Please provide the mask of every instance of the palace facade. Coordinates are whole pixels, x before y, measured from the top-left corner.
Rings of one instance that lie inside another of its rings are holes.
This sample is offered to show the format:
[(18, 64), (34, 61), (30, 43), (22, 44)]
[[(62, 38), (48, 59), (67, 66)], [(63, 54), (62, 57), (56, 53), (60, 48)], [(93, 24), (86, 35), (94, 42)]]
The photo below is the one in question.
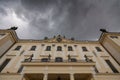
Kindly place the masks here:
[(116, 32), (108, 32), (104, 30), (100, 30), (102, 31), (102, 33), (99, 40), (97, 41), (80, 41), (72, 39), (68, 39), (63, 36), (59, 35), (52, 38), (49, 38), (45, 37), (45, 39), (41, 40), (29, 40), (19, 39), (16, 34), (15, 30), (11, 29), (8, 29), (4, 30), (0, 30), (0, 80), (120, 80), (120, 33)]

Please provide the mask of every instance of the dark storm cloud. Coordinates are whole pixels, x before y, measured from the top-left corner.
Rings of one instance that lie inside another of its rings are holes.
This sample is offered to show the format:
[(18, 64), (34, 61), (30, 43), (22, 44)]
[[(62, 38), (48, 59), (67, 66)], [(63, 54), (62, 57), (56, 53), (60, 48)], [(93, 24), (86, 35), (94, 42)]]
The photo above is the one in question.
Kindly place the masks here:
[[(15, 24), (16, 26), (17, 24), (20, 27), (17, 32), (21, 39), (22, 38), (29, 38), (40, 39), (44, 37), (45, 36), (51, 37), (54, 35), (59, 35), (57, 34), (65, 35), (70, 38), (71, 37), (75, 37), (76, 39), (85, 40), (96, 40), (100, 36), (100, 32), (99, 29), (101, 28), (105, 28), (110, 31), (115, 31), (120, 32), (120, 0), (1, 0), (0, 3), (0, 17), (1, 19), (4, 14), (8, 15), (10, 14), (10, 10), (15, 16), (15, 22), (17, 17), (18, 21), (20, 22)], [(1, 23), (4, 25), (5, 20), (3, 19)], [(24, 34), (26, 35), (19, 35), (21, 34), (25, 33)], [(19, 25), (19, 23), (23, 25)]]

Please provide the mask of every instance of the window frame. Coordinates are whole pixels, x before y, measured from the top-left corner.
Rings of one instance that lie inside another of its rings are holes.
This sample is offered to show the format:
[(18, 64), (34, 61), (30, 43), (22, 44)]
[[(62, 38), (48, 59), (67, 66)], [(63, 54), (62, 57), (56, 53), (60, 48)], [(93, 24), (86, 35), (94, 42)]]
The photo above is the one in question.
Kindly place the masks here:
[(22, 46), (21, 45), (17, 45), (19, 46), (15, 46), (17, 47), (13, 50), (18, 51), (20, 50)]
[(110, 38), (114, 39), (118, 39), (118, 36), (112, 36), (111, 34)]
[(55, 62), (63, 62), (63, 58), (61, 57), (56, 57), (55, 60)]
[(83, 46), (82, 47), (82, 51), (88, 51), (87, 47)]
[(106, 59), (105, 61), (111, 70), (115, 73), (119, 73), (119, 72), (109, 59)]
[(62, 47), (61, 46), (57, 46), (57, 51), (62, 51)]
[(72, 46), (68, 46), (68, 51), (73, 51), (73, 50)]
[(35, 51), (36, 50), (36, 46), (32, 46), (30, 50), (31, 51)]
[(77, 62), (77, 59), (75, 58), (71, 58), (70, 61), (73, 62)]
[(11, 60), (12, 59), (8, 58), (7, 59), (6, 58), (2, 64), (1, 64), (0, 68), (0, 72), (2, 72), (7, 65), (8, 65)]
[(46, 51), (51, 51), (51, 46), (46, 46)]
[(97, 47), (94, 48), (98, 51), (96, 52), (102, 52), (102, 49), (101, 48), (97, 46)]

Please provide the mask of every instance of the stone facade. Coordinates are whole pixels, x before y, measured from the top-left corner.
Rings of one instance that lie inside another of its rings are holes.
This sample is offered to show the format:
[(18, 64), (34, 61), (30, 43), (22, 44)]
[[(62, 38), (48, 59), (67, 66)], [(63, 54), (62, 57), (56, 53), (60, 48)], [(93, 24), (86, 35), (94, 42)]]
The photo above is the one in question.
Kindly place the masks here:
[(77, 41), (73, 39), (68, 39), (59, 35), (49, 39), (50, 38), (46, 38), (42, 40), (28, 40), (18, 39), (16, 34), (14, 30), (0, 30), (0, 35), (1, 33), (0, 40), (0, 56), (1, 54), (0, 63), (0, 80), (119, 80), (120, 76), (120, 63), (119, 65), (120, 59), (120, 33), (103, 32), (99, 40), (97, 41)]

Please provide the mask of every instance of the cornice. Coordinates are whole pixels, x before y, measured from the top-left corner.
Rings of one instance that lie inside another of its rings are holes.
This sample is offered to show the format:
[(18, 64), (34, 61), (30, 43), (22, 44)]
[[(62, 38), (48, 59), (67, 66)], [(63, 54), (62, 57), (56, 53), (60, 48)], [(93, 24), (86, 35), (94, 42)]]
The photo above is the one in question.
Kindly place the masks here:
[(55, 43), (62, 44), (66, 43), (73, 44), (99, 44), (99, 41), (77, 41), (65, 42), (51, 42), (53, 41), (49, 42), (49, 40), (30, 40), (20, 39), (19, 38), (18, 43)]
[(0, 29), (0, 33), (9, 33), (14, 41), (17, 42), (18, 41), (18, 37), (15, 31), (13, 30), (7, 30), (9, 29), (4, 30)]
[(103, 32), (100, 37), (98, 41), (101, 43), (103, 42), (107, 35), (108, 36), (109, 35), (120, 36), (120, 32)]
[[(79, 40), (69, 39), (66, 38), (61, 36), (62, 35), (55, 36), (52, 38), (47, 38), (46, 36), (46, 38), (42, 40), (38, 40), (26, 39), (19, 39), (15, 31), (16, 30), (12, 30), (8, 29), (4, 30), (0, 29), (0, 33), (10, 33), (14, 41), (20, 43), (57, 43), (62, 44), (66, 43), (73, 44), (97, 44), (102, 43), (103, 40), (104, 42), (104, 38), (108, 35), (119, 35), (120, 37), (120, 32), (103, 32), (100, 37), (99, 40), (95, 41), (83, 40), (84, 41)], [(57, 40), (60, 39), (59, 41)]]

